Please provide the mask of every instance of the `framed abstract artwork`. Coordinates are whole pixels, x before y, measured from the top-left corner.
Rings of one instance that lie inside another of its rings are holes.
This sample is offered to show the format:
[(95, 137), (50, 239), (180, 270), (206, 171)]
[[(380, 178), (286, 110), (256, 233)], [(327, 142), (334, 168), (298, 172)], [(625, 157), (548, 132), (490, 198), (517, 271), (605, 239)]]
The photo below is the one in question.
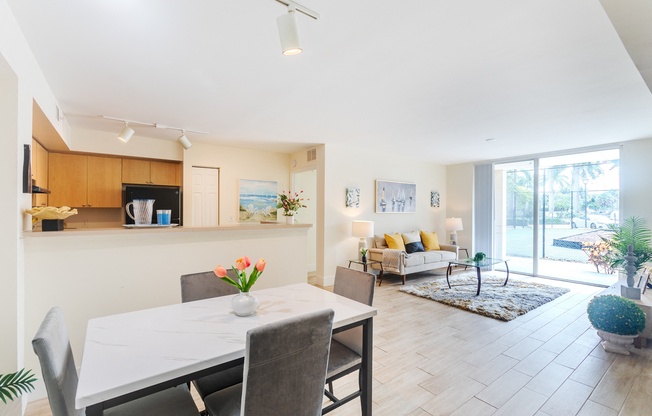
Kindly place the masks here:
[(239, 179), (239, 222), (244, 222), (277, 221), (277, 181), (253, 180)]
[(430, 203), (431, 207), (440, 207), (440, 196), (439, 192), (435, 191), (431, 191), (430, 199)]
[(346, 188), (346, 208), (350, 207), (359, 208), (360, 204), (360, 189), (358, 188)]
[(412, 183), (401, 182), (381, 180), (376, 180), (375, 205), (375, 213), (416, 213), (416, 184)]

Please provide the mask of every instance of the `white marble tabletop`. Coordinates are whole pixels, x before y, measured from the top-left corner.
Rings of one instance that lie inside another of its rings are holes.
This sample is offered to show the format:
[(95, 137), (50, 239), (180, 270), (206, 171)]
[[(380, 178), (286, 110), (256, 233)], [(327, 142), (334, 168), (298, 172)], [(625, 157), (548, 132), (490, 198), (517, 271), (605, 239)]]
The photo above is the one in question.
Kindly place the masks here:
[(260, 305), (255, 315), (248, 317), (236, 317), (231, 308), (231, 296), (226, 296), (92, 319), (88, 323), (76, 401), (77, 408), (84, 408), (168, 380), (244, 357), (246, 332), (252, 328), (305, 313), (330, 308), (334, 310), (334, 328), (365, 320), (378, 314), (376, 309), (305, 283), (250, 292), (259, 300)]

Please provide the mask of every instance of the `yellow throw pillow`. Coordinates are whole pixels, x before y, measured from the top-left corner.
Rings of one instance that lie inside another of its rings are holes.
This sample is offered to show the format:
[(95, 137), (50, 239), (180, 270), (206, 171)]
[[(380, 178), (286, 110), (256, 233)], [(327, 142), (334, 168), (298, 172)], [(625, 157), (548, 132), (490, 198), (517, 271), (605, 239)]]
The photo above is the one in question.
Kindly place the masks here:
[(405, 246), (403, 240), (403, 239), (400, 233), (397, 233), (392, 235), (386, 234), (384, 236), (387, 243), (388, 248), (393, 249), (395, 249), (405, 251)]
[(420, 236), (426, 251), (437, 250), (441, 249), (439, 244), (438, 239), (436, 232), (428, 232), (420, 231)]

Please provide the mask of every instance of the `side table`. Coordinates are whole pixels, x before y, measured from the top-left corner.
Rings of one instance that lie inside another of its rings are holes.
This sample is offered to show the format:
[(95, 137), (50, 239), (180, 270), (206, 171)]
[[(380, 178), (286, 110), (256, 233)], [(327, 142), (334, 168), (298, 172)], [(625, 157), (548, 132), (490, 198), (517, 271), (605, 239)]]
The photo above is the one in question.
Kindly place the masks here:
[(384, 271), (383, 266), (381, 261), (375, 260), (368, 260), (364, 262), (360, 260), (354, 259), (353, 260), (349, 260), (349, 263), (348, 268), (351, 268), (351, 264), (359, 264), (363, 266), (363, 270), (364, 272), (368, 272), (368, 266), (375, 264), (377, 264), (380, 266), (379, 275), (378, 273), (379, 287), (382, 282)]

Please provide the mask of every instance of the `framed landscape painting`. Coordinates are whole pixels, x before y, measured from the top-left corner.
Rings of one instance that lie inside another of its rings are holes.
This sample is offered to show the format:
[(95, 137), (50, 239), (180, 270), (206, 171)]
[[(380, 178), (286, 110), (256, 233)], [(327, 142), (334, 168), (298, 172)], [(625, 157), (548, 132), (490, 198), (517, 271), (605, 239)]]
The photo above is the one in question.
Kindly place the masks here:
[(268, 222), (277, 220), (277, 181), (271, 181), (255, 180), (239, 179), (239, 222), (257, 222), (264, 221)]
[(410, 183), (390, 181), (380, 180), (376, 180), (375, 205), (375, 213), (416, 213), (416, 184)]

